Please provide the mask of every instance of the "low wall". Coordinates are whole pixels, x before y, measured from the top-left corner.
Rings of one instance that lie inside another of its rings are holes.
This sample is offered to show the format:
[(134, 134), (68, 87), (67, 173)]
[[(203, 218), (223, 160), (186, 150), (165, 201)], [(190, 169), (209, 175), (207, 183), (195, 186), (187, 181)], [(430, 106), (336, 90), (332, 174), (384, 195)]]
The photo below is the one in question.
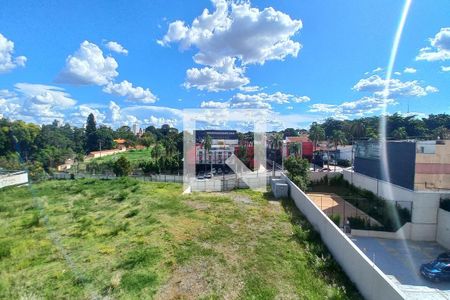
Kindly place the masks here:
[(28, 173), (24, 171), (20, 171), (18, 172), (0, 175), (0, 188), (3, 188), (9, 186), (13, 186), (17, 185), (26, 184), (28, 183)]
[(414, 201), (414, 191), (410, 190), (404, 188), (390, 183), (385, 181), (380, 180), (355, 172), (351, 170), (343, 170), (344, 179), (355, 186), (359, 188), (367, 190), (372, 192), (376, 195), (383, 198), (383, 199), (395, 201)]
[(403, 292), (393, 283), (388, 278), (331, 220), (310, 200), (306, 194), (302, 191), (283, 174), (282, 176), (289, 185), (289, 192), (290, 196), (294, 201), (297, 207), (320, 234), (322, 239), (335, 259), (341, 266), (349, 277), (355, 284), (362, 295), (367, 299), (389, 299), (393, 300), (400, 299), (405, 299)]
[(410, 239), (411, 235), (411, 223), (407, 222), (409, 223), (406, 223), (399, 229), (395, 232), (378, 231), (372, 230), (364, 230), (352, 229), (350, 233), (354, 236), (371, 237), (377, 238), (394, 239), (404, 240), (405, 239)]
[(450, 212), (446, 211), (442, 209), (439, 209), (438, 216), (437, 232), (437, 236), (436, 241), (444, 247), (450, 250)]

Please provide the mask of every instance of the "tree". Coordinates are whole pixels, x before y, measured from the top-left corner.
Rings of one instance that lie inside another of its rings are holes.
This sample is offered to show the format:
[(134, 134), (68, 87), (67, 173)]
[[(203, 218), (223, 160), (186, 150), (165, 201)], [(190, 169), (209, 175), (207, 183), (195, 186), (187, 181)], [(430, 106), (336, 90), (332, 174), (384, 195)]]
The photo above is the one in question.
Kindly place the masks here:
[(100, 126), (97, 130), (96, 134), (97, 136), (97, 141), (99, 144), (99, 148), (101, 145), (101, 149), (113, 149), (115, 145), (113, 138), (114, 133), (112, 129), (106, 126)]
[(288, 176), (301, 190), (306, 191), (308, 187), (309, 183), (308, 174), (309, 168), (309, 164), (308, 160), (297, 157), (290, 157), (286, 159), (284, 164), (286, 169), (288, 172)]
[(360, 139), (366, 136), (366, 128), (364, 122), (363, 122), (360, 120), (354, 120), (350, 128), (351, 136), (352, 134), (353, 139)]
[(212, 143), (211, 136), (210, 138), (209, 134), (206, 134), (204, 142), (204, 148), (206, 152), (208, 152), (210, 160), (211, 170), (212, 172), (212, 156), (211, 151)]
[[(271, 144), (272, 150), (275, 150), (274, 158), (273, 163), (273, 172), (275, 175), (275, 166), (277, 158), (277, 154), (276, 156), (278, 150), (281, 150), (283, 143), (283, 135), (280, 133), (276, 133), (272, 136), (271, 140)], [(280, 159), (283, 160), (282, 155), (280, 155)], [(282, 163), (283, 165), (283, 162)]]
[(301, 144), (296, 142), (290, 144), (290, 152), (292, 152), (296, 158), (297, 157), (300, 155), (301, 149)]
[(155, 137), (152, 133), (148, 132), (145, 132), (141, 138), (139, 143), (147, 148), (148, 148), (155, 143)]
[[(343, 131), (339, 130), (333, 130), (332, 135), (332, 141), (334, 145), (335, 149), (335, 153), (337, 154), (338, 146), (340, 145), (344, 145), (346, 142), (345, 134)], [(334, 171), (336, 171), (337, 160), (336, 159), (335, 164)]]
[(450, 137), (450, 130), (443, 126), (442, 126), (435, 128), (433, 131), (433, 138), (438, 139), (443, 139), (441, 140), (449, 139)]
[(127, 158), (123, 156), (122, 156), (114, 162), (113, 167), (113, 171), (117, 177), (121, 177), (128, 176), (131, 172), (131, 164)]
[(86, 149), (85, 147), (86, 153), (88, 153), (98, 149), (98, 144), (97, 131), (95, 117), (92, 113), (88, 116), (87, 120), (85, 133), (86, 135)]
[(325, 139), (325, 131), (322, 127), (322, 126), (315, 122), (313, 122), (310, 128), (309, 133), (309, 137), (313, 142), (314, 151), (316, 151), (316, 149), (318, 141)]
[(391, 134), (393, 138), (399, 140), (406, 139), (408, 136), (405, 127), (401, 127), (392, 131), (392, 134)]

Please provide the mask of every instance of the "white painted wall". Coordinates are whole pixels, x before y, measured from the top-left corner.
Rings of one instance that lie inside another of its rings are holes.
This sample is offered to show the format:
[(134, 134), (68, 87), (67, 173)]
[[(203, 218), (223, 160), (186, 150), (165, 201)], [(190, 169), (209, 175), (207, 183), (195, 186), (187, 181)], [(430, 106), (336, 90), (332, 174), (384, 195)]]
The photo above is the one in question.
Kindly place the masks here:
[(437, 236), (436, 241), (444, 247), (450, 250), (450, 212), (448, 212), (442, 209), (439, 209), (438, 215)]
[(20, 172), (12, 173), (10, 174), (0, 175), (0, 188), (3, 188), (9, 186), (19, 185), (28, 183), (28, 173), (24, 171)]
[(312, 200), (283, 174), (281, 178), (285, 179), (289, 186), (289, 192), (297, 207), (306, 217), (313, 226), (320, 234), (323, 241), (327, 246), (334, 258), (341, 266), (349, 277), (355, 284), (362, 295), (367, 299), (373, 300), (384, 299), (389, 299), (393, 300), (400, 299), (405, 299), (403, 292), (392, 282), (387, 277), (377, 266), (372, 263), (369, 259), (329, 218), (316, 206)]

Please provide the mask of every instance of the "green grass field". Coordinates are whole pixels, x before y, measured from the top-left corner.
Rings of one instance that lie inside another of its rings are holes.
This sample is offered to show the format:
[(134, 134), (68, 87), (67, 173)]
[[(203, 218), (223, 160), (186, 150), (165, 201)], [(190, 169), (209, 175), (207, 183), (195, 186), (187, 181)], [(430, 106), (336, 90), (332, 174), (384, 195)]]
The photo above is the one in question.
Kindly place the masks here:
[(146, 148), (148, 149), (138, 150), (131, 150), (124, 152), (97, 158), (96, 158), (89, 160), (89, 162), (93, 162), (94, 161), (98, 163), (102, 163), (111, 160), (115, 160), (122, 156), (126, 157), (130, 162), (137, 162), (151, 159), (151, 148)]
[(9, 188), (0, 191), (0, 298), (13, 299), (55, 298), (74, 299), (100, 298), (111, 299), (360, 299), (359, 295), (304, 218), (297, 213), (290, 201), (276, 202), (267, 194), (243, 190), (227, 193), (181, 195), (181, 185), (165, 183), (146, 183), (127, 178), (108, 181), (87, 179), (74, 181), (49, 181), (27, 187)]

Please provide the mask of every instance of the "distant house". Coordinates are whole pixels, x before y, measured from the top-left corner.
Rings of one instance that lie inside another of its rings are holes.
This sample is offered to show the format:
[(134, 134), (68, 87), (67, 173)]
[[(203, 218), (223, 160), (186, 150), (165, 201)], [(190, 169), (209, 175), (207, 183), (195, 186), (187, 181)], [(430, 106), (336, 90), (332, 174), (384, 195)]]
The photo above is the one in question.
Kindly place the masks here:
[(116, 144), (116, 148), (119, 149), (125, 149), (126, 151), (126, 142), (128, 142), (124, 139), (122, 139), (118, 138), (120, 139), (115, 139), (114, 141)]
[(74, 160), (72, 159), (69, 159), (65, 160), (64, 164), (57, 166), (57, 171), (62, 172), (69, 170), (74, 164)]
[(311, 162), (313, 155), (313, 142), (309, 140), (309, 139), (308, 135), (303, 135), (299, 136), (291, 137), (286, 137), (284, 141), (283, 140), (283, 145), (282, 149), (283, 157), (287, 157), (293, 154), (292, 151), (292, 144), (297, 143), (300, 145), (300, 151), (299, 155), (303, 158), (307, 159)]

